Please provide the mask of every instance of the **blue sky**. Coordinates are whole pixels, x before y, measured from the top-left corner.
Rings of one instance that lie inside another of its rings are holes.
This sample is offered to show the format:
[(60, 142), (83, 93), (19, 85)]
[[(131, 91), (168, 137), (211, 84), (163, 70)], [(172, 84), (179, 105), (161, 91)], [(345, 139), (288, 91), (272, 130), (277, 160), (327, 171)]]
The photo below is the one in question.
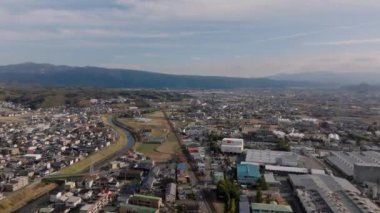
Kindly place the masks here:
[(8, 64), (26, 62), (36, 62), (82, 66), (90, 65), (117, 68), (129, 68), (168, 73), (252, 77), (266, 76), (281, 73), (290, 73), (320, 71), (351, 72), (378, 72), (380, 67), (380, 0), (374, 0), (79, 0), (0, 0), (0, 64)]

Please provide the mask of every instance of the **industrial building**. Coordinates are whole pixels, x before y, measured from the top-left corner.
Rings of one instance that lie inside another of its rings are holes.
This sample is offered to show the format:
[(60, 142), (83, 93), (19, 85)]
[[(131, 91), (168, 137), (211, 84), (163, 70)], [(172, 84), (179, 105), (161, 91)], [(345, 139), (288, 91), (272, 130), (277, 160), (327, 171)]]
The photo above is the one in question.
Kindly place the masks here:
[(222, 140), (221, 147), (221, 151), (224, 153), (230, 153), (239, 154), (243, 152), (244, 150), (244, 141), (243, 139), (233, 138), (225, 138)]
[[(362, 152), (358, 151), (352, 152), (335, 151), (330, 153), (332, 154), (326, 158), (327, 162), (342, 173), (346, 178), (353, 179), (354, 177), (354, 165), (357, 164), (363, 165), (368, 164), (367, 166), (374, 167), (376, 165), (380, 166), (380, 153), (373, 151), (366, 151)], [(368, 171), (364, 171), (366, 175), (371, 174), (372, 176), (372, 173), (368, 173)], [(360, 171), (360, 168), (356, 169)]]
[(289, 175), (289, 179), (301, 204), (305, 212), (371, 212), (380, 212), (379, 208), (367, 198), (363, 197), (358, 189), (345, 179), (327, 175), (311, 175)]
[(299, 156), (295, 153), (291, 152), (279, 151), (265, 150), (247, 149), (247, 152), (245, 161), (248, 162), (257, 163), (261, 165), (279, 165), (284, 166), (297, 167), (298, 165)]
[(354, 180), (359, 183), (369, 182), (378, 183), (380, 180), (380, 164), (356, 163), (354, 165)]

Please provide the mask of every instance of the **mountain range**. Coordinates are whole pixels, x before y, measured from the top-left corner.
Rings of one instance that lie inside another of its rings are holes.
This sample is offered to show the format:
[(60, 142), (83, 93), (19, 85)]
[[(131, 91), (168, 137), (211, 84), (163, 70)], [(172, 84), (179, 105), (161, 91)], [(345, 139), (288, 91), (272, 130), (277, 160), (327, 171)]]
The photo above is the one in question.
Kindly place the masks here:
[(380, 72), (339, 72), (319, 71), (314, 72), (310, 72), (287, 74), (280, 74), (267, 77), (273, 80), (287, 81), (306, 82), (304, 81), (316, 83), (322, 85), (341, 86), (350, 85), (367, 84), (376, 85), (380, 85)]
[(49, 64), (23, 63), (11, 65), (0, 66), (0, 84), (11, 85), (27, 85), (56, 86), (63, 87), (68, 86), (87, 87), (110, 88), (151, 88), (192, 89), (223, 89), (246, 88), (255, 88), (301, 86), (306, 85), (301, 82), (286, 81), (280, 80), (274, 80), (266, 78), (239, 78), (229, 77), (207, 76), (176, 75), (125, 69), (112, 69), (96, 67), (86, 67), (60, 66)]
[(350, 73), (328, 72), (310, 72), (290, 74), (281, 74), (265, 77), (267, 78), (247, 78), (231, 77), (209, 76), (183, 75), (164, 74), (160, 73), (127, 69), (114, 69), (86, 66), (88, 67), (65, 66), (59, 65), (31, 63), (23, 63), (10, 65), (0, 66), (0, 84), (5, 85), (16, 85), (28, 86), (32, 85), (66, 87), (66, 86), (83, 87), (110, 88), (153, 88), (162, 89), (166, 88), (173, 89), (226, 89), (249, 88), (272, 88), (295, 87), (310, 87), (314, 86), (323, 87), (354, 85), (363, 83), (375, 85), (380, 85), (380, 73)]

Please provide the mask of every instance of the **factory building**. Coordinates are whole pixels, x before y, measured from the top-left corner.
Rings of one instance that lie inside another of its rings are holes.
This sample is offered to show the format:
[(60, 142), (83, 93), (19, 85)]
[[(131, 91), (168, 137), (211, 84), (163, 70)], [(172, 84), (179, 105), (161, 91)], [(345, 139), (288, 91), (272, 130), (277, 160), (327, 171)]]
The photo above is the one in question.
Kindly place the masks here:
[(247, 162), (256, 163), (262, 165), (276, 165), (292, 167), (297, 167), (299, 158), (298, 154), (291, 152), (280, 151), (264, 150), (247, 149), (247, 152), (245, 161)]
[(380, 212), (380, 208), (375, 204), (371, 202), (368, 198), (362, 196), (358, 189), (345, 179), (327, 175), (289, 175), (289, 179), (296, 194), (305, 212), (309, 213), (314, 212)]
[(376, 164), (360, 163), (355, 163), (354, 166), (354, 180), (359, 183), (370, 182), (376, 183), (380, 181), (380, 164)]
[(233, 138), (225, 138), (222, 140), (221, 147), (221, 151), (224, 153), (228, 153), (241, 154), (244, 150), (244, 141), (243, 139)]
[[(341, 172), (346, 178), (350, 179), (354, 179), (354, 166), (355, 164), (359, 164), (359, 166), (356, 170), (362, 170), (359, 167), (363, 167), (366, 164), (368, 164), (367, 167), (372, 167), (374, 171), (375, 169), (376, 171), (375, 167), (380, 166), (380, 153), (372, 151), (368, 151), (360, 152), (359, 151), (351, 152), (335, 151), (330, 153), (332, 154), (326, 159), (328, 163)], [(367, 172), (366, 172), (365, 174), (372, 174)]]

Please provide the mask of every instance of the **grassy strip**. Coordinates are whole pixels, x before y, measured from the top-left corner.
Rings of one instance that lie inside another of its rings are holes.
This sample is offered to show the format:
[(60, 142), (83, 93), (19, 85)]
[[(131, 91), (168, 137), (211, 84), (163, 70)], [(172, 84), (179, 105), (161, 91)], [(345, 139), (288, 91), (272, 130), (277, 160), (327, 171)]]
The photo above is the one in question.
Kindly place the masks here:
[(108, 120), (108, 116), (103, 116), (102, 118), (103, 122), (110, 126), (112, 126), (117, 132), (119, 136), (118, 140), (107, 147), (104, 148), (96, 152), (74, 164), (64, 168), (58, 173), (63, 175), (68, 174), (73, 174), (82, 172), (90, 167), (92, 163), (94, 164), (110, 156), (117, 151), (123, 148), (123, 147), (128, 144), (124, 141), (127, 141), (127, 137), (125, 131), (120, 128), (114, 126), (110, 124)]
[[(53, 183), (42, 183), (34, 183), (22, 189), (11, 194), (5, 198), (0, 201), (0, 213), (6, 213), (15, 211), (34, 199), (54, 189), (57, 185)], [(82, 172), (90, 167), (91, 163), (95, 163), (111, 155), (115, 152), (124, 147), (127, 143), (124, 142), (128, 139), (127, 138), (125, 131), (120, 128), (115, 127), (108, 122), (108, 116), (103, 116), (102, 119), (107, 125), (111, 126), (118, 132), (119, 138), (116, 142), (112, 143), (110, 146), (106, 147), (84, 159), (70, 166), (64, 168), (60, 171), (58, 175), (66, 175), (78, 173)]]
[(20, 208), (22, 207), (32, 200), (39, 197), (44, 194), (52, 190), (57, 187), (57, 185), (53, 183), (44, 183), (40, 182), (42, 183), (34, 183), (22, 189), (11, 194), (5, 198), (1, 200), (0, 201), (0, 212), (5, 213), (9, 213), (15, 211)]

